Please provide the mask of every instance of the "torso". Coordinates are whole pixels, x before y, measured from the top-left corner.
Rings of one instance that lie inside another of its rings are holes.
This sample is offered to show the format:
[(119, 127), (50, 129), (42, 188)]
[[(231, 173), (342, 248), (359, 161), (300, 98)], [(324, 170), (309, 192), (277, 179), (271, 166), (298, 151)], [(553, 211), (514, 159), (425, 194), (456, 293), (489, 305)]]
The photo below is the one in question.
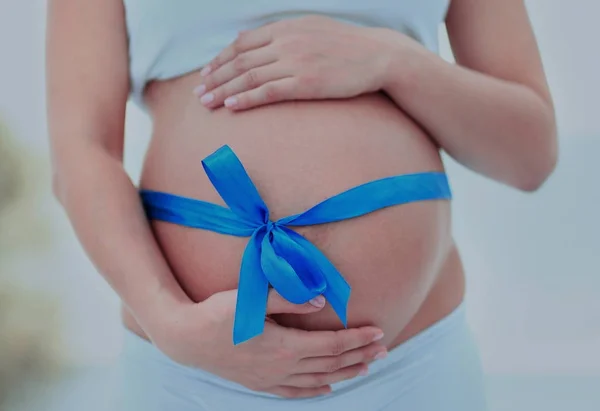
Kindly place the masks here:
[[(234, 114), (221, 108), (211, 112), (202, 106), (190, 92), (200, 81), (196, 72), (173, 80), (152, 82), (146, 89), (145, 100), (153, 120), (153, 135), (142, 172), (141, 187), (192, 197), (224, 205), (204, 173), (200, 160), (224, 144), (229, 144), (240, 158), (269, 208), (273, 219), (300, 212), (322, 200), (354, 186), (383, 177), (421, 171), (444, 170), (438, 149), (419, 127), (383, 94), (373, 94), (347, 100), (285, 102)], [(391, 348), (445, 316), (463, 300), (464, 280), (460, 260), (450, 233), (450, 201), (428, 201), (387, 208), (356, 219), (318, 226), (304, 227), (297, 229), (322, 250), (353, 287), (348, 314), (349, 327), (372, 324), (382, 327), (386, 336), (383, 342)], [(160, 222), (152, 222), (156, 237), (179, 282), (193, 300), (200, 301), (219, 291), (236, 288), (243, 248), (248, 240)], [(322, 312), (302, 316), (285, 315), (275, 318), (281, 324), (307, 329), (341, 329), (339, 318), (327, 307)], [(128, 313), (124, 312), (125, 324), (143, 337), (143, 332)]]

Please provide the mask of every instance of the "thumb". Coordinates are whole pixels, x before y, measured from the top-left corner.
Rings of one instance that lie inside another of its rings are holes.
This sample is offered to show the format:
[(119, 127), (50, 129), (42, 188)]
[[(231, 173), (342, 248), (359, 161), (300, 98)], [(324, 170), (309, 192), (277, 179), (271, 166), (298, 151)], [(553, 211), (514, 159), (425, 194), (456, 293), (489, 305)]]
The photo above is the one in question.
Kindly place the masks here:
[(271, 289), (269, 292), (267, 304), (267, 315), (288, 313), (297, 314), (305, 314), (320, 311), (325, 305), (325, 298), (320, 295), (316, 297), (304, 304), (293, 304), (282, 297), (275, 289)]

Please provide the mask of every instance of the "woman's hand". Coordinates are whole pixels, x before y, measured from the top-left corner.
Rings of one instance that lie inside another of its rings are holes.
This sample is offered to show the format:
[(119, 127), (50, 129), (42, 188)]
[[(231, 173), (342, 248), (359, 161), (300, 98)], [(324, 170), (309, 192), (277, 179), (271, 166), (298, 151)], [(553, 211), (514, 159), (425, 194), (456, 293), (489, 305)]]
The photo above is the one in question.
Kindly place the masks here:
[[(366, 374), (368, 362), (386, 355), (386, 348), (377, 342), (383, 337), (382, 331), (375, 327), (366, 327), (336, 331), (304, 331), (280, 326), (267, 317), (263, 334), (234, 347), (232, 340), (232, 330), (237, 291), (233, 290), (215, 294), (202, 303), (187, 305), (171, 311), (162, 325), (147, 331), (156, 346), (175, 361), (186, 365), (198, 367), (229, 380), (234, 381), (254, 390), (267, 392), (285, 397), (311, 397), (328, 393), (330, 384)], [(319, 311), (326, 303), (321, 299), (321, 307), (309, 304), (297, 305), (288, 302), (271, 289), (266, 314), (290, 313), (305, 314)]]
[(240, 110), (285, 100), (304, 100), (346, 98), (380, 90), (385, 81), (391, 50), (398, 51), (399, 44), (413, 45), (418, 44), (406, 36), (388, 29), (360, 27), (342, 23), (329, 18), (318, 16), (310, 16), (297, 19), (280, 21), (249, 31), (240, 33), (235, 41), (202, 69), (203, 81), (194, 91), (204, 105), (210, 108), (215, 108), (223, 105), (234, 110)]

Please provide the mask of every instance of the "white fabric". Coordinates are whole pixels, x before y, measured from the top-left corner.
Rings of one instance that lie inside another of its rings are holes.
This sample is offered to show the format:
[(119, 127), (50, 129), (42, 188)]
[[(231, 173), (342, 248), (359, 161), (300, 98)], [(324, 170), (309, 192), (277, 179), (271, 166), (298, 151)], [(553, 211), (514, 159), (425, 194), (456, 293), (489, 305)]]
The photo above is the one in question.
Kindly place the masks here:
[(369, 375), (334, 385), (332, 394), (311, 399), (291, 400), (249, 390), (242, 386), (201, 370), (180, 365), (172, 361), (147, 341), (128, 331), (125, 346), (120, 363), (121, 368), (122, 410), (133, 411), (233, 411), (237, 410), (260, 411), (403, 411), (482, 411), (486, 409), (481, 365), (477, 351), (466, 322), (464, 310), (463, 305), (448, 316), (391, 351), (387, 358), (371, 363)]
[(143, 89), (147, 82), (154, 79), (169, 79), (196, 70), (201, 67), (234, 40), (240, 30), (252, 29), (277, 20), (298, 17), (308, 14), (322, 14), (351, 24), (392, 28), (410, 36), (431, 50), (437, 52), (438, 46), (438, 29), (446, 14), (449, 0), (232, 0), (211, 1), (191, 0), (124, 0), (129, 43), (131, 90), (133, 99), (141, 108), (145, 108), (142, 99)]

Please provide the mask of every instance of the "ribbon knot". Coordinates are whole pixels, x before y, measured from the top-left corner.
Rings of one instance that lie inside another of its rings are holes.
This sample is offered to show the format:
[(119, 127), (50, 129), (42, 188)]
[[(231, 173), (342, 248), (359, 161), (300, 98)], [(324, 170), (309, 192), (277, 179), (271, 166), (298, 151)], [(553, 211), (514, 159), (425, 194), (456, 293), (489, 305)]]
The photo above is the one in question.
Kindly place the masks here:
[(265, 225), (267, 232), (267, 233), (271, 233), (276, 226), (277, 226), (276, 222), (271, 221), (273, 220), (268, 220), (268, 221)]

